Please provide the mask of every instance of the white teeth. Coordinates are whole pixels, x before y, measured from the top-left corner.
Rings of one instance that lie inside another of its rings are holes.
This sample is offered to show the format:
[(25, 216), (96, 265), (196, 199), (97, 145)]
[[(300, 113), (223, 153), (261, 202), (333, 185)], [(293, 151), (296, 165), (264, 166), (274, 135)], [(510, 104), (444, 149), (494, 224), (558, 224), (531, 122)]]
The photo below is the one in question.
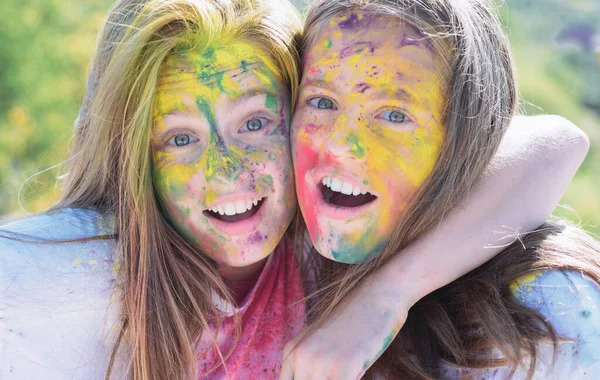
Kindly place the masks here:
[(224, 207), (225, 211), (225, 215), (232, 216), (236, 214), (236, 208), (234, 203), (230, 202), (226, 203), (225, 203)]
[(246, 206), (246, 202), (242, 200), (240, 200), (235, 203), (235, 205), (236, 213), (238, 214), (245, 213), (247, 210)]
[(357, 186), (355, 186), (348, 182), (342, 181), (336, 178), (332, 178), (328, 176), (323, 178), (322, 183), (325, 186), (329, 187), (332, 191), (336, 192), (340, 192), (346, 195), (353, 195), (355, 196), (365, 194), (368, 192)]
[(215, 213), (219, 213), (221, 215), (226, 215), (231, 216), (244, 213), (250, 210), (260, 202), (264, 198), (255, 198), (257, 199), (245, 200), (241, 200), (234, 202), (229, 202), (213, 207), (209, 210)]
[(349, 183), (345, 182), (343, 182), (341, 190), (341, 193), (348, 195), (352, 194), (353, 190), (353, 185)]
[(332, 180), (330, 186), (331, 190), (338, 192), (340, 192), (342, 187), (342, 183), (339, 179), (335, 178), (333, 179)]

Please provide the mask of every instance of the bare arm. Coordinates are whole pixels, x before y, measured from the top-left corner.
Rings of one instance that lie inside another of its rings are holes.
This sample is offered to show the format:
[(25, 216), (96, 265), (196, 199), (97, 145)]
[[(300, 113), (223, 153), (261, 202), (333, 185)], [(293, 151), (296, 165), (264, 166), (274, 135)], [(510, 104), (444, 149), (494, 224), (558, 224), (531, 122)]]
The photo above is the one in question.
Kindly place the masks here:
[[(409, 309), (421, 298), (491, 259), (515, 238), (515, 232), (526, 232), (534, 229), (545, 221), (557, 204), (568, 184), (583, 160), (589, 147), (587, 136), (566, 119), (557, 116), (515, 117), (487, 171), (472, 193), (453, 210), (439, 227), (398, 254), (351, 292), (330, 318), (313, 333), (302, 340), (285, 360), (281, 378), (305, 379), (317, 374), (335, 379), (359, 378), (381, 354), (402, 327)], [(292, 348), (296, 342), (291, 342), (286, 351)]]
[(516, 233), (531, 231), (544, 222), (553, 211), (589, 149), (589, 140), (583, 132), (564, 118), (553, 116), (521, 117), (514, 119), (486, 173), (469, 197), (462, 201), (438, 228), (396, 256), (373, 278), (375, 282), (380, 274), (382, 279), (392, 275), (399, 283), (405, 295), (412, 295), (411, 305), (423, 297), (491, 259), (516, 238)]

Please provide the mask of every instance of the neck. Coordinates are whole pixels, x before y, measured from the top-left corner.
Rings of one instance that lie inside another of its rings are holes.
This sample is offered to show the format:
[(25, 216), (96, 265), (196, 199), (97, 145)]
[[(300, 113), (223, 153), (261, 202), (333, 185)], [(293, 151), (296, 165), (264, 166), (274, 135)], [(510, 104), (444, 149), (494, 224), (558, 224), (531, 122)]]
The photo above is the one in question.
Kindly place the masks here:
[(225, 283), (232, 295), (235, 301), (238, 306), (245, 299), (255, 285), (268, 258), (265, 258), (260, 261), (250, 265), (241, 267), (220, 266), (218, 270)]

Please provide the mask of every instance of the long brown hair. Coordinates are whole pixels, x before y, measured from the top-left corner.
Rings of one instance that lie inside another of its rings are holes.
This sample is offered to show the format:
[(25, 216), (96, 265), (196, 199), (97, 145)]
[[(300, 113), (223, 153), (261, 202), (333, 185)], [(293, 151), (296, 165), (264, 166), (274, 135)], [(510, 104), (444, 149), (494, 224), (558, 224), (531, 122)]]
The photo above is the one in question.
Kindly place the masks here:
[[(70, 207), (90, 208), (116, 216), (117, 258), (121, 265), (119, 284), (121, 292), (121, 325), (106, 378), (110, 377), (116, 357), (129, 356), (129, 375), (135, 379), (180, 379), (192, 376), (197, 353), (194, 349), (194, 341), (209, 328), (209, 318), (219, 324), (217, 309), (211, 301), (211, 290), (230, 301), (230, 296), (212, 261), (184, 240), (168, 223), (154, 191), (151, 170), (151, 114), (158, 73), (162, 62), (175, 49), (204, 49), (214, 40), (224, 35), (248, 42), (265, 52), (279, 71), (275, 73), (285, 91), (295, 94), (299, 75), (298, 53), (296, 47), (301, 28), (298, 12), (285, 0), (118, 0), (111, 9), (99, 37), (83, 103), (77, 123), (77, 130), (62, 197), (54, 209)], [(222, 365), (228, 353), (221, 353)]]
[[(434, 169), (411, 202), (379, 257), (363, 264), (347, 265), (320, 259), (322, 275), (309, 317), (313, 327), (319, 325), (355, 286), (392, 256), (439, 224), (443, 218), (474, 186), (490, 162), (515, 111), (518, 99), (510, 48), (496, 14), (486, 0), (316, 0), (309, 8), (305, 25), (305, 49), (309, 49), (322, 28), (332, 17), (349, 12), (358, 11), (383, 17), (400, 19), (417, 27), (428, 37), (437, 53), (446, 60), (447, 67), (442, 74), (447, 84), (446, 93), (447, 103), (444, 112), (445, 141)], [(368, 373), (367, 378), (376, 373), (387, 378), (431, 379), (440, 377), (440, 361), (444, 359), (458, 366), (482, 368), (508, 364), (515, 371), (525, 358), (529, 357), (529, 377), (533, 375), (536, 363), (537, 343), (541, 341), (559, 342), (555, 331), (538, 312), (522, 305), (512, 295), (509, 285), (526, 274), (542, 270), (575, 270), (600, 283), (600, 250), (594, 240), (578, 229), (554, 223), (548, 223), (506, 249), (491, 261), (445, 287), (425, 297), (411, 308), (404, 326), (397, 337)], [(499, 348), (504, 358), (500, 360), (487, 355), (493, 347)]]

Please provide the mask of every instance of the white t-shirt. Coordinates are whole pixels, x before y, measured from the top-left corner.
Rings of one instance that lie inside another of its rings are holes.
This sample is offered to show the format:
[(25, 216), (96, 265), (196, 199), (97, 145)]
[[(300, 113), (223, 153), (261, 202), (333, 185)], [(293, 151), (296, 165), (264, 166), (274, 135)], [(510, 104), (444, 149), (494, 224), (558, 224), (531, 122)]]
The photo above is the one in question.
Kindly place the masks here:
[[(572, 272), (549, 271), (543, 273), (539, 272), (522, 278), (513, 290), (514, 296), (525, 305), (540, 312), (554, 328), (559, 335), (571, 339), (572, 342), (559, 342), (555, 362), (552, 361), (554, 352), (552, 344), (541, 344), (534, 379), (555, 380), (600, 380), (600, 287), (595, 283), (585, 278), (581, 274)], [(472, 369), (458, 368), (447, 363), (442, 363), (442, 379), (461, 379), (466, 375), (472, 375), (474, 379), (507, 379), (511, 369), (506, 367), (500, 367), (488, 369)], [(527, 379), (527, 370), (520, 369), (512, 376), (514, 380)]]
[[(120, 296), (113, 283), (120, 265), (113, 256), (115, 240), (99, 240), (77, 243), (30, 244), (0, 237), (0, 379), (102, 379), (108, 365), (118, 319), (117, 308)], [(77, 209), (67, 209), (52, 214), (35, 216), (2, 226), (0, 234), (6, 236), (6, 231), (27, 235), (13, 237), (27, 240), (46, 239), (50, 241), (81, 238), (113, 234), (114, 221), (95, 212)]]
[[(35, 216), (0, 227), (0, 380), (104, 379), (119, 328), (120, 292), (117, 279), (120, 268), (115, 239), (95, 240), (87, 242), (47, 243), (54, 241), (114, 234), (114, 221), (93, 211), (78, 209), (66, 209), (50, 214)], [(226, 362), (229, 377), (222, 367), (210, 374), (209, 379), (243, 380), (253, 378), (277, 378), (280, 370), (284, 346), (305, 325), (304, 294), (299, 270), (288, 239), (284, 239), (270, 256), (250, 293), (237, 308), (213, 294), (217, 307), (223, 314), (223, 324), (215, 337), (222, 352), (228, 353), (235, 335), (233, 311), (242, 322), (242, 334)], [(198, 356), (198, 378), (219, 363), (217, 352), (213, 349), (210, 330), (197, 341), (199, 354), (208, 350), (208, 355)], [(128, 372), (127, 344), (121, 344), (110, 379), (125, 378)], [(45, 241), (44, 245), (10, 239), (6, 236), (28, 241)]]

